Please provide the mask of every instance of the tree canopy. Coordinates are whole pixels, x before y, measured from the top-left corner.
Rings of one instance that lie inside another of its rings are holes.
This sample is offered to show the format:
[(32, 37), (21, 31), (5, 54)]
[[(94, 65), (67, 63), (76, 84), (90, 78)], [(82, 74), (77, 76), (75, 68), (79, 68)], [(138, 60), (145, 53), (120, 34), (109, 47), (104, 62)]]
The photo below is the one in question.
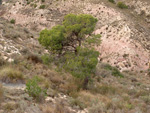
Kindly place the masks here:
[(86, 14), (74, 15), (76, 14), (69, 14), (64, 17), (64, 22), (63, 20), (62, 25), (59, 25), (55, 26), (50, 30), (44, 29), (46, 30), (41, 31), (39, 39), (39, 43), (46, 47), (47, 49), (51, 50), (51, 51), (56, 53), (57, 52), (61, 54), (64, 51), (68, 51), (68, 49), (72, 50), (73, 51), (77, 51), (77, 47), (82, 45), (82, 41), (86, 38), (87, 35), (91, 35), (91, 34), (94, 30), (96, 23), (97, 23), (97, 19), (90, 15)]

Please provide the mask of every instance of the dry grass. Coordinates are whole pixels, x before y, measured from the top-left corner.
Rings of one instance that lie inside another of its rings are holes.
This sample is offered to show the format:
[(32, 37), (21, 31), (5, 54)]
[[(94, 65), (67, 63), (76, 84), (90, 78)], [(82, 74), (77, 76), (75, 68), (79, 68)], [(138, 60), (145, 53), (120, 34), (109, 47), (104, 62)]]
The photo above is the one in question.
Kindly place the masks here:
[(54, 105), (53, 103), (53, 105), (51, 104), (41, 105), (40, 107), (42, 111), (42, 113), (73, 113), (68, 109), (67, 108), (63, 103), (64, 102), (58, 102)]
[(64, 93), (66, 93), (70, 96), (74, 98), (76, 98), (77, 97), (79, 92), (82, 88), (82, 84), (83, 82), (81, 80), (77, 79), (72, 76), (70, 76), (70, 78), (64, 82), (65, 83), (61, 85), (60, 88), (63, 89)]
[(119, 91), (117, 88), (110, 85), (106, 85), (104, 84), (102, 85), (96, 85), (98, 86), (91, 88), (93, 89), (90, 89), (91, 92), (95, 94), (99, 93), (103, 95), (114, 95), (120, 92)]
[(3, 88), (1, 84), (0, 85), (0, 103), (3, 99)]
[(20, 105), (14, 102), (9, 102), (7, 103), (3, 106), (5, 111), (9, 112), (18, 108), (19, 106)]
[(43, 113), (54, 113), (54, 107), (51, 105), (41, 105), (40, 107)]
[(8, 83), (12, 83), (23, 82), (24, 81), (24, 77), (22, 73), (14, 68), (9, 67), (5, 67), (1, 69), (0, 72), (0, 80), (2, 80), (4, 82)]

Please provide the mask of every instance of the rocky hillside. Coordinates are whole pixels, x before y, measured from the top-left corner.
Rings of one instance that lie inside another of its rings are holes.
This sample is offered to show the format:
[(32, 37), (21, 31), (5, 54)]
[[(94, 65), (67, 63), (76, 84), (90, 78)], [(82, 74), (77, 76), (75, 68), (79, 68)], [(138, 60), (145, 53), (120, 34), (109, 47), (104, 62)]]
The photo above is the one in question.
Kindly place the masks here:
[[(53, 26), (59, 24), (62, 20), (64, 15), (71, 13), (83, 13), (90, 14), (98, 18), (99, 21), (97, 25), (97, 29), (95, 31), (96, 34), (102, 34), (102, 43), (99, 47), (95, 47), (101, 52), (100, 58), (102, 61), (118, 67), (121, 71), (128, 70), (148, 70), (149, 58), (149, 7), (148, 2), (144, 1), (138, 1), (130, 0), (125, 3), (129, 5), (129, 9), (123, 10), (119, 9), (116, 5), (103, 0), (85, 1), (53, 1), (47, 0), (44, 2), (32, 1), (34, 2), (22, 0), (20, 1), (14, 1), (10, 2), (8, 1), (4, 1), (1, 9), (1, 16), (9, 21), (12, 19), (15, 19), (15, 24), (22, 26), (30, 30), (28, 31), (33, 31), (37, 33), (41, 30), (46, 28), (50, 29)], [(44, 8), (40, 8), (43, 4)], [(2, 31), (1, 30), (2, 34), (6, 31)]]
[[(0, 103), (2, 101), (0, 108), (0, 112), (17, 113), (91, 113), (150, 113), (150, 83), (147, 71), (150, 65), (150, 11), (149, 0), (115, 0), (115, 3), (111, 3), (110, 0), (11, 0), (2, 0), (2, 4), (0, 6), (0, 80), (3, 87), (3, 92), (0, 84)], [(100, 52), (99, 60), (99, 64), (97, 67), (97, 75), (94, 79), (95, 82), (89, 86), (89, 90), (85, 91), (84, 90), (76, 91), (76, 81), (70, 74), (57, 70), (54, 65), (50, 66), (44, 65), (40, 57), (48, 51), (39, 44), (37, 39), (40, 31), (46, 28), (49, 29), (56, 25), (61, 24), (65, 15), (70, 13), (81, 14), (90, 14), (98, 19), (98, 22), (94, 34), (101, 34), (101, 44), (94, 47)], [(44, 82), (41, 82), (44, 87), (48, 87), (48, 95), (42, 104), (35, 102), (33, 98), (28, 95), (25, 90), (25, 84), (29, 78), (36, 75), (40, 76)], [(3, 76), (3, 75), (7, 75), (6, 69), (7, 71), (16, 70), (23, 74), (23, 78), (11, 81), (11, 79)], [(107, 65), (109, 64), (116, 67), (124, 74), (124, 78), (120, 78), (112, 76), (112, 70), (106, 70)], [(118, 7), (117, 3), (121, 1), (127, 5), (128, 9), (122, 9)], [(3, 99), (1, 99), (1, 95), (3, 95)]]

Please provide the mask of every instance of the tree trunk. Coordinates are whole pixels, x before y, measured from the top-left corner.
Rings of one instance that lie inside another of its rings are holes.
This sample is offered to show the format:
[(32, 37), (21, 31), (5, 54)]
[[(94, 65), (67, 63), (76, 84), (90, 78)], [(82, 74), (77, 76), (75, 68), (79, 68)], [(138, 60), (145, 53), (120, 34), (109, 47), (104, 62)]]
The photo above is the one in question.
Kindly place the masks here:
[(87, 90), (87, 88), (89, 81), (89, 77), (87, 75), (84, 79), (83, 85), (83, 89), (86, 90)]

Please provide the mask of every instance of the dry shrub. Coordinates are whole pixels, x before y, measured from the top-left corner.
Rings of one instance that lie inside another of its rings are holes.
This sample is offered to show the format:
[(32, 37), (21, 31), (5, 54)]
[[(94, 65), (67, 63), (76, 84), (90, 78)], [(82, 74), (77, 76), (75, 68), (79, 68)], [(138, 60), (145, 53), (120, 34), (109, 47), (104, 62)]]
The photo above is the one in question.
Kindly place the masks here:
[(57, 102), (55, 105), (49, 104), (45, 105), (41, 105), (41, 109), (43, 113), (72, 113), (68, 108), (67, 110), (67, 106), (66, 108), (62, 101), (61, 102)]
[(38, 55), (34, 54), (30, 54), (27, 56), (28, 57), (26, 58), (34, 63), (42, 63), (42, 61)]
[(54, 113), (54, 108), (51, 104), (43, 105), (44, 104), (40, 105), (40, 108), (43, 113)]
[(0, 57), (0, 66), (3, 66), (6, 62)]
[(97, 101), (99, 101), (99, 95), (94, 95), (87, 91), (80, 91), (78, 95), (79, 95), (80, 99), (80, 101), (82, 101), (85, 105), (86, 106), (92, 106), (93, 104), (97, 104)]
[(0, 80), (4, 81), (2, 82), (11, 83), (24, 82), (24, 77), (22, 73), (14, 68), (9, 67), (5, 67), (1, 69), (0, 72)]
[(95, 94), (99, 94), (99, 93), (103, 95), (113, 95), (120, 92), (119, 91), (117, 88), (110, 85), (102, 84), (104, 85), (98, 85), (89, 90), (91, 91), (91, 92)]
[(3, 99), (3, 89), (1, 83), (0, 86), (0, 103)]
[(73, 97), (77, 97), (78, 95), (78, 91), (81, 89), (82, 83), (80, 80), (72, 77), (73, 78), (71, 78), (59, 87), (64, 91), (64, 92)]
[(9, 112), (18, 108), (19, 106), (20, 105), (14, 102), (9, 102), (7, 103), (3, 106), (5, 111)]

